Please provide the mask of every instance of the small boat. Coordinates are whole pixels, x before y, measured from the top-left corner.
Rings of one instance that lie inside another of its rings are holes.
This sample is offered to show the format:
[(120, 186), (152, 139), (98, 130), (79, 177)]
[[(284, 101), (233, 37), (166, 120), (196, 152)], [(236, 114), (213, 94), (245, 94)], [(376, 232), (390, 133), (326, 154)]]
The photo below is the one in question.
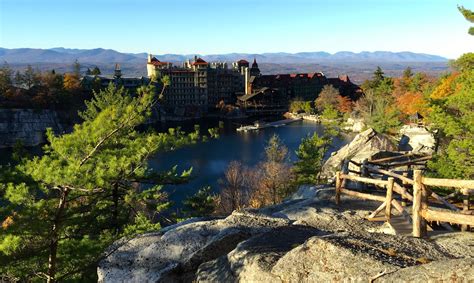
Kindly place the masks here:
[(302, 120), (302, 118), (299, 118), (295, 119), (290, 119), (282, 120), (274, 122), (266, 123), (259, 121), (254, 122), (254, 125), (241, 126), (236, 130), (239, 132), (245, 132), (249, 131), (262, 129), (270, 127), (278, 127), (282, 126), (298, 121)]

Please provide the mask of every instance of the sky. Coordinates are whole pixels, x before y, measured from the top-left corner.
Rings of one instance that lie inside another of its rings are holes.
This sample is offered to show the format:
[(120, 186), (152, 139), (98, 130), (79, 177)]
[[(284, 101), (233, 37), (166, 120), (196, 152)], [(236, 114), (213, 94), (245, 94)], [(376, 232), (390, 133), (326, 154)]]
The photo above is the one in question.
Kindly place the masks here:
[(231, 53), (300, 52), (323, 51), (334, 53), (340, 51), (408, 51), (432, 54), (455, 58), (474, 49), (474, 37), (467, 34), (470, 25), (457, 10), (457, 4), (474, 10), (474, 1), (450, 0), (157, 0), (0, 0), (0, 48), (46, 48), (59, 47), (89, 49), (96, 48), (114, 49), (121, 52), (163, 54), (214, 54)]

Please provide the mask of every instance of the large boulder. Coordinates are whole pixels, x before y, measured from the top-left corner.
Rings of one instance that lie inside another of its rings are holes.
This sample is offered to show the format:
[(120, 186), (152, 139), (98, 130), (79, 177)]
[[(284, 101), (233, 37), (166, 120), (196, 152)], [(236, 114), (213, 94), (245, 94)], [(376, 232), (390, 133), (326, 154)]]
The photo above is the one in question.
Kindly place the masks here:
[(448, 261), (455, 258), (438, 246), (426, 241), (414, 238), (399, 237), (380, 234), (371, 235), (361, 235), (344, 232), (334, 234), (300, 226), (296, 226), (291, 229), (287, 227), (280, 227), (242, 242), (236, 248), (226, 255), (214, 260), (202, 264), (197, 271), (196, 282), (325, 282), (342, 281), (348, 278), (355, 282), (366, 282), (383, 271), (387, 273), (395, 272), (401, 269), (433, 261)]
[(421, 265), (414, 266), (398, 270), (398, 271), (379, 277), (375, 282), (443, 282), (471, 282), (474, 278), (474, 259), (470, 258), (471, 259), (458, 259), (438, 261), (433, 262)]
[(343, 147), (330, 157), (324, 164), (320, 173), (320, 177), (327, 179), (330, 179), (334, 178), (336, 172), (341, 169), (342, 166), (345, 159), (361, 162), (365, 159), (369, 158), (376, 153), (383, 151), (393, 151), (397, 149), (391, 139), (384, 135), (378, 133), (373, 129), (369, 129), (356, 135), (352, 142)]
[(196, 282), (281, 282), (278, 277), (272, 273), (272, 269), (279, 259), (296, 247), (302, 244), (308, 239), (314, 236), (328, 234), (315, 228), (296, 225), (292, 227), (280, 227), (251, 238), (239, 244), (236, 248), (226, 255), (212, 261), (202, 264), (197, 271), (196, 276)]
[(312, 237), (303, 244), (290, 251), (277, 262), (272, 269), (272, 273), (280, 278), (282, 282), (326, 282), (343, 281), (350, 278), (352, 282), (366, 282), (382, 271), (393, 272), (406, 267), (418, 265), (425, 261), (453, 259), (446, 255), (445, 251), (430, 243), (420, 239), (399, 237), (380, 234), (369, 236), (356, 235), (349, 233), (340, 233), (318, 237)]
[(359, 133), (363, 131), (363, 130), (366, 126), (363, 119), (359, 118), (348, 118), (344, 126), (344, 130), (349, 131), (356, 133)]
[(427, 128), (423, 126), (413, 125), (405, 125), (400, 129), (400, 133), (401, 137), (399, 144), (399, 150), (406, 151), (411, 151), (419, 153), (425, 153), (430, 154), (434, 152), (436, 145), (436, 141), (434, 135)]
[[(419, 280), (415, 278), (417, 269), (425, 281), (456, 276), (473, 276), (469, 268), (472, 264), (473, 233), (451, 233), (445, 236), (437, 235), (429, 241), (410, 237), (372, 233), (381, 223), (367, 221), (363, 218), (381, 203), (356, 199), (343, 195), (339, 207), (334, 204), (334, 188), (318, 187), (303, 189), (292, 198), (281, 204), (261, 209), (236, 212), (225, 218), (203, 219), (192, 219), (157, 232), (119, 241), (110, 247), (98, 268), (99, 282), (308, 282), (343, 281), (350, 277), (352, 282), (366, 282), (372, 279), (393, 281), (402, 277), (403, 281)], [(460, 268), (456, 274), (452, 268)], [(394, 277), (400, 271), (400, 277)]]
[(193, 277), (195, 269), (203, 262), (216, 258), (233, 250), (237, 244), (255, 234), (262, 233), (276, 227), (289, 225), (289, 221), (281, 218), (275, 218), (247, 213), (235, 212), (227, 218), (193, 222), (176, 226), (163, 232), (145, 234), (130, 240), (119, 241), (109, 249), (110, 255), (99, 264), (98, 272), (99, 282), (139, 282), (167, 280), (171, 281), (180, 280), (189, 276)]

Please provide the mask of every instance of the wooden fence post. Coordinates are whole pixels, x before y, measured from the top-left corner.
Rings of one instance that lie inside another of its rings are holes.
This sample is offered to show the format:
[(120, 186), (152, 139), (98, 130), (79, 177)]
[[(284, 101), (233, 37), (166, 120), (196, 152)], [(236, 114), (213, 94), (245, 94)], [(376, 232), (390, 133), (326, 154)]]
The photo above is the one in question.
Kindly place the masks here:
[(414, 174), (413, 197), (413, 205), (412, 209), (413, 227), (413, 232), (412, 230), (413, 237), (421, 237), (421, 222), (422, 218), (421, 213), (422, 189), (422, 179), (421, 170), (414, 170)]
[(389, 177), (388, 180), (386, 197), (386, 208), (385, 213), (387, 221), (390, 221), (391, 217), (391, 210), (392, 206), (391, 204), (393, 196), (394, 179), (393, 177)]
[[(421, 211), (426, 211), (428, 208), (428, 198), (429, 194), (427, 189), (425, 185), (422, 184), (421, 187)], [(421, 219), (421, 223), (420, 230), (422, 238), (427, 236), (427, 221), (422, 216)]]
[[(407, 198), (403, 195), (401, 195), (401, 203), (402, 207), (406, 207), (407, 203)], [(402, 181), (402, 185), (406, 190), (408, 193), (408, 187), (409, 183), (408, 185), (405, 181)], [(403, 174), (404, 177), (408, 177), (408, 172), (406, 172), (404, 173)]]
[[(369, 177), (368, 164), (368, 159), (364, 159), (361, 166), (360, 167), (360, 173), (361, 177)], [(366, 183), (363, 183), (362, 185), (362, 189), (365, 190), (367, 190), (367, 186), (368, 187)]]
[[(469, 211), (470, 206), (469, 199), (469, 190), (465, 189), (463, 191), (462, 189), (463, 199), (463, 212), (465, 212)], [(461, 231), (467, 231), (469, 230), (469, 226), (467, 225), (462, 225), (461, 227)]]
[(342, 183), (341, 180), (341, 176), (340, 178), (341, 173), (339, 170), (337, 173), (336, 171), (336, 175), (335, 192), (335, 201), (336, 205), (339, 205), (340, 203), (340, 191)]

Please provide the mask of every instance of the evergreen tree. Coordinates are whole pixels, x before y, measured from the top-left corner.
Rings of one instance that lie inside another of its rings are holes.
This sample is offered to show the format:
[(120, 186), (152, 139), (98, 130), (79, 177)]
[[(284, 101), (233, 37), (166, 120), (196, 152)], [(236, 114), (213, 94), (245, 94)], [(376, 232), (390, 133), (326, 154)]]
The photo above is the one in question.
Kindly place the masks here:
[(100, 75), (101, 73), (100, 69), (96, 66), (95, 66), (91, 72), (92, 75)]
[[(96, 93), (88, 106), (100, 111), (85, 111), (85, 122), (75, 126), (72, 133), (56, 137), (51, 130), (46, 131), (49, 144), (44, 147), (44, 156), (24, 160), (16, 166), (2, 171), (0, 178), (0, 217), (3, 229), (0, 235), (0, 273), (13, 279), (23, 281), (43, 278), (50, 282), (69, 280), (94, 281), (97, 262), (101, 259), (103, 250), (118, 238), (143, 232), (149, 229), (157, 229), (160, 212), (168, 206), (165, 195), (160, 191), (162, 184), (172, 184), (186, 181), (190, 172), (186, 171), (180, 174), (174, 169), (161, 173), (150, 170), (147, 165), (147, 158), (158, 151), (171, 150), (196, 141), (180, 131), (170, 129), (168, 133), (139, 132), (135, 129), (151, 115), (151, 107), (157, 102), (153, 86), (139, 88), (136, 98), (127, 98), (125, 92), (111, 88), (104, 92)], [(114, 92), (116, 99), (101, 104), (102, 96), (110, 96)], [(151, 184), (146, 190), (139, 184)]]
[[(468, 9), (466, 9), (462, 6), (458, 6), (459, 11), (462, 13), (466, 20), (467, 20), (472, 23), (474, 23), (474, 12)], [(471, 27), (469, 30), (469, 34), (474, 35), (474, 27)]]
[(474, 53), (469, 52), (471, 53), (466, 53), (456, 60), (452, 61), (450, 64), (454, 69), (460, 72), (471, 70), (474, 70)]
[(0, 69), (0, 95), (4, 95), (13, 85), (13, 72), (9, 65), (5, 62), (1, 68)]
[(404, 70), (403, 75), (403, 79), (407, 80), (411, 78), (413, 75), (412, 68), (410, 67), (408, 67)]
[(208, 186), (201, 189), (194, 195), (188, 198), (183, 202), (184, 206), (183, 211), (187, 217), (198, 217), (209, 216), (215, 211), (216, 207), (217, 196), (211, 192), (211, 188), (212, 187)]
[(312, 185), (316, 184), (320, 181), (318, 177), (320, 171), (322, 167), (322, 163), (325, 154), (331, 142), (330, 136), (324, 136), (320, 137), (316, 132), (312, 136), (308, 136), (302, 139), (301, 143), (296, 153), (298, 160), (295, 164), (294, 168), (294, 172), (296, 177), (296, 181), (298, 185), (308, 184)]
[(82, 77), (81, 76), (81, 66), (78, 60), (76, 59), (74, 63), (73, 64), (73, 72), (74, 76), (76, 76), (78, 78)]
[(381, 82), (382, 82), (384, 78), (385, 78), (384, 73), (380, 66), (377, 66), (377, 68), (373, 75), (373, 80), (376, 85)]

